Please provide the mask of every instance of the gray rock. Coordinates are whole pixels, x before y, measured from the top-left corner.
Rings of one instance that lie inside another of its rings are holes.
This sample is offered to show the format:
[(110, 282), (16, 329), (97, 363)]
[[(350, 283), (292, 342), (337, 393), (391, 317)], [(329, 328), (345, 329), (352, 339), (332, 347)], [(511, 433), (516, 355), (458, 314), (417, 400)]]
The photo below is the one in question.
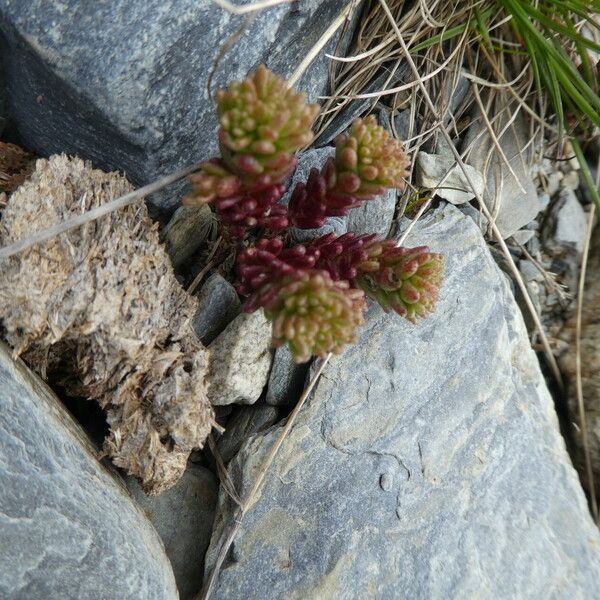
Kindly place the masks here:
[(410, 138), (410, 110), (407, 109), (400, 112), (394, 116), (394, 127), (399, 139), (404, 141)]
[[(331, 147), (310, 149), (298, 155), (298, 165), (292, 177), (286, 193), (283, 197), (280, 202), (287, 206), (291, 197), (292, 192), (297, 182), (306, 182), (312, 168), (321, 169), (329, 157), (334, 156), (335, 150)], [(332, 232), (341, 235), (347, 231), (348, 217), (329, 217), (322, 227), (314, 229), (299, 229), (295, 227), (290, 228), (291, 239), (296, 243), (302, 243), (310, 241), (315, 238)]]
[(227, 463), (236, 455), (243, 443), (256, 434), (265, 430), (277, 421), (278, 411), (276, 407), (265, 405), (255, 405), (253, 406), (245, 406), (239, 407), (235, 413), (228, 421), (226, 427), (224, 434), (218, 440), (217, 447), (224, 462)]
[[(502, 236), (506, 239), (533, 220), (540, 210), (540, 204), (531, 173), (531, 164), (530, 152), (522, 152), (528, 139), (523, 120), (518, 117), (498, 141), (517, 179), (513, 176), (497, 150), (492, 148), (493, 143), (487, 131), (480, 118), (475, 118), (465, 141), (465, 147), (470, 147), (467, 162), (483, 175), (487, 187), (483, 197)], [(496, 126), (500, 131), (504, 126), (502, 116)]]
[(451, 154), (429, 154), (422, 151), (417, 154), (416, 163), (416, 181), (418, 186), (434, 189), (436, 194), (455, 205), (462, 204), (476, 197), (468, 180), (473, 183), (476, 192), (480, 195), (484, 194), (485, 185), (481, 173), (469, 165), (465, 165), (465, 170), (470, 178), (467, 179), (462, 169)]
[[(516, 304), (478, 229), (454, 207), (448, 205), (420, 219), (408, 241), (412, 245), (426, 244), (445, 255), (447, 269), (437, 312), (416, 326), (372, 306), (358, 343), (332, 359), (273, 462), (261, 495), (248, 512), (234, 543), (232, 559), (221, 571), (213, 598), (221, 599), (262, 598), (431, 598), (600, 598), (600, 535), (590, 516), (583, 493), (560, 434), (554, 407)], [(276, 428), (247, 442), (229, 468), (244, 498), (280, 431)], [(211, 567), (231, 520), (232, 505), (221, 493), (216, 527), (207, 556), (207, 567)]]
[(484, 234), (487, 230), (488, 226), (488, 221), (487, 219), (480, 210), (469, 203), (466, 203), (460, 206), (460, 211), (464, 214), (470, 217), (477, 225), (481, 230)]
[[(2, 53), (8, 81), (10, 112), (26, 145), (42, 155), (64, 152), (92, 160), (98, 168), (123, 171), (136, 184), (143, 184), (194, 161), (208, 158), (217, 152), (216, 117), (212, 94), (233, 80), (241, 79), (263, 62), (280, 75), (290, 77), (320, 37), (348, 4), (340, 0), (309, 0), (284, 4), (247, 15), (234, 16), (208, 0), (116, 0), (106, 2), (0, 0), (0, 31), (5, 41)], [(296, 84), (313, 101), (326, 91), (329, 62), (325, 54), (333, 52), (339, 39), (336, 33)], [(172, 207), (180, 198), (179, 188), (159, 197), (166, 207)], [(214, 68), (210, 91), (206, 87)], [(345, 52), (346, 40), (337, 51)]]
[(259, 398), (268, 379), (272, 361), (271, 344), (271, 327), (262, 309), (250, 314), (242, 314), (235, 318), (226, 328), (210, 345), (209, 372), (207, 380), (208, 386), (207, 396), (213, 405), (220, 406), (234, 403), (245, 404), (253, 404)]
[(588, 218), (575, 193), (571, 188), (563, 188), (560, 193), (555, 215), (556, 222), (554, 236), (556, 241), (560, 244), (568, 244), (576, 248), (577, 252), (582, 252), (584, 247), (587, 232)]
[(193, 321), (193, 327), (203, 344), (208, 345), (226, 328), (228, 324), (240, 314), (241, 308), (241, 303), (234, 287), (218, 273), (213, 273), (206, 281), (202, 287), (198, 297), (199, 305)]
[[(368, 112), (378, 101), (377, 97), (371, 98), (361, 98), (350, 101), (339, 113), (319, 136), (315, 142), (319, 147), (326, 146), (334, 141), (337, 136), (346, 131), (354, 119), (360, 117)], [(404, 63), (391, 70), (387, 68), (381, 70), (379, 74), (372, 79), (365, 89), (361, 91), (361, 94), (369, 94), (383, 89), (392, 87), (400, 82), (408, 69)]]
[(202, 583), (204, 556), (210, 540), (218, 492), (218, 483), (212, 472), (201, 466), (189, 462), (185, 472), (176, 485), (163, 492), (158, 496), (147, 496), (135, 478), (128, 477), (126, 483), (129, 491), (150, 520), (163, 541), (166, 553), (172, 565), (181, 600), (189, 600), (200, 590)]
[(47, 386), (19, 361), (13, 361), (6, 346), (0, 342), (0, 597), (7, 599), (36, 599), (95, 600), (101, 598), (133, 598), (176, 600), (177, 594), (173, 573), (159, 537), (141, 511), (131, 500), (125, 489), (98, 460), (96, 451), (78, 425)]
[(298, 400), (304, 388), (308, 367), (306, 364), (297, 364), (294, 360), (290, 350), (286, 344), (276, 349), (267, 389), (266, 400), (267, 403), (274, 406), (283, 406), (291, 404)]
[(528, 260), (519, 260), (519, 270), (521, 273), (525, 282), (534, 281), (543, 281), (543, 275), (538, 267), (532, 261)]
[[(462, 115), (466, 108), (470, 106), (469, 102), (465, 100), (470, 89), (470, 81), (461, 74), (455, 83), (455, 72), (449, 71), (444, 77), (444, 79), (440, 86), (440, 96), (436, 98), (436, 104), (440, 110), (444, 110), (443, 119), (444, 126), (447, 126), (454, 121), (453, 125), (448, 129), (452, 136), (455, 132), (455, 124)], [(424, 151), (434, 154), (449, 154), (451, 151), (445, 137), (437, 129), (430, 138), (426, 140), (422, 147)]]
[(535, 235), (535, 230), (529, 229), (525, 229), (515, 232), (510, 238), (519, 244), (524, 245)]
[(170, 220), (161, 233), (161, 240), (164, 244), (174, 267), (178, 267), (193, 255), (208, 238), (217, 231), (217, 221), (216, 217), (207, 204), (200, 206), (182, 206), (177, 209)]

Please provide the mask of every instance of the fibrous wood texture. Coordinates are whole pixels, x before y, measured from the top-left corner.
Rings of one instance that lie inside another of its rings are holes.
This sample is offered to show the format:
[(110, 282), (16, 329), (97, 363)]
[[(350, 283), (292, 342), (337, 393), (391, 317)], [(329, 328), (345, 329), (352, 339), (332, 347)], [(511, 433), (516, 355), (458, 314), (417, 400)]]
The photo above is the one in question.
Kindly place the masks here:
[[(158, 493), (175, 483), (183, 472), (191, 449), (202, 446), (213, 424), (213, 412), (205, 393), (206, 352), (190, 326), (197, 302), (183, 290), (175, 279), (169, 259), (159, 241), (157, 230), (143, 204), (124, 208), (0, 262), (0, 315), (9, 343), (39, 374), (63, 385), (66, 393), (95, 400), (104, 408), (111, 431), (104, 444), (114, 463), (140, 478), (148, 493)], [(81, 212), (86, 211), (132, 190), (131, 184), (119, 174), (100, 172), (81, 160), (61, 155), (38, 161), (33, 175), (11, 196), (0, 223), (0, 245), (6, 245)]]

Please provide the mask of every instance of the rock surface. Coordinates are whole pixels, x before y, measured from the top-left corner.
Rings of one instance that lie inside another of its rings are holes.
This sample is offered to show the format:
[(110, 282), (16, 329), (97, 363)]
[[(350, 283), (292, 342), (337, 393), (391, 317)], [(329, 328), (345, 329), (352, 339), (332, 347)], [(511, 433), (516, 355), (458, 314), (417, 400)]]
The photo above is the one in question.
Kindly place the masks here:
[(266, 397), (266, 403), (275, 406), (280, 406), (292, 404), (298, 400), (303, 390), (308, 368), (308, 364), (297, 364), (294, 360), (293, 356), (287, 344), (276, 349), (274, 355), (273, 364), (269, 378)]
[[(488, 133), (481, 131), (482, 125), (480, 119), (475, 119), (465, 141), (465, 147), (470, 147), (467, 162), (483, 175), (486, 186), (486, 191), (483, 197), (502, 235), (506, 239), (533, 220), (540, 210), (540, 204), (535, 185), (532, 178), (529, 151), (525, 152), (521, 150), (526, 146), (528, 133), (521, 118), (517, 118), (500, 138), (499, 143), (512, 170), (511, 172), (497, 150), (492, 149), (493, 143)], [(501, 116), (496, 126), (500, 131), (504, 126)]]
[[(286, 205), (288, 204), (293, 190), (297, 182), (306, 182), (312, 168), (321, 169), (329, 157), (334, 156), (335, 150), (331, 147), (309, 149), (298, 156), (298, 164), (289, 184), (288, 189), (286, 193), (280, 202)], [(301, 243), (308, 242), (317, 237), (333, 232), (340, 235), (347, 231), (348, 216), (343, 217), (331, 217), (327, 218), (325, 223), (322, 227), (315, 229), (299, 229), (291, 226), (290, 231), (292, 239), (295, 243)]]
[[(417, 156), (416, 165), (416, 179), (417, 185), (435, 190), (436, 195), (456, 205), (467, 202), (475, 197), (470, 184), (462, 169), (451, 154), (430, 154), (420, 151)], [(483, 179), (479, 171), (469, 165), (465, 165), (465, 169), (478, 194), (483, 194), (485, 187)]]
[(560, 244), (568, 244), (573, 246), (578, 252), (582, 252), (584, 247), (586, 237), (588, 222), (585, 212), (576, 195), (570, 188), (563, 188), (560, 193), (556, 213), (556, 220), (554, 236), (555, 240)]
[(213, 473), (200, 465), (188, 463), (188, 467), (176, 485), (157, 496), (147, 496), (135, 478), (127, 477), (127, 487), (162, 539), (168, 557), (172, 566), (181, 600), (191, 600), (202, 586), (202, 579), (204, 556), (210, 540), (218, 492), (218, 483)]
[(242, 404), (253, 404), (259, 398), (268, 379), (272, 361), (271, 342), (271, 326), (261, 309), (249, 315), (244, 313), (235, 318), (209, 347), (210, 352), (208, 380), (208, 398), (214, 406), (221, 406), (235, 403)]
[(211, 343), (241, 311), (241, 302), (234, 287), (218, 273), (214, 273), (206, 281), (202, 287), (198, 299), (198, 308), (193, 321), (193, 327), (203, 344), (207, 345)]
[(177, 209), (168, 223), (162, 231), (160, 237), (175, 269), (178, 267), (193, 255), (196, 250), (202, 245), (211, 234), (217, 230), (217, 220), (207, 204), (200, 206), (182, 206)]
[(219, 438), (217, 446), (222, 458), (225, 463), (228, 463), (237, 453), (244, 442), (250, 437), (255, 435), (271, 426), (277, 420), (278, 414), (277, 408), (267, 405), (244, 406), (239, 407), (235, 413), (231, 416), (227, 422), (224, 434)]
[[(581, 340), (581, 365), (582, 387), (586, 415), (588, 442), (597, 491), (600, 480), (600, 322), (598, 318), (600, 311), (600, 230), (596, 229), (588, 263), (582, 315)], [(575, 315), (566, 323), (561, 335), (570, 344), (561, 358), (560, 363), (569, 385), (569, 403), (570, 421), (573, 425), (571, 431), (576, 450), (575, 461), (581, 473), (585, 473), (582, 430), (580, 424), (576, 391), (576, 348), (575, 344), (576, 324), (576, 316)]]
[(177, 594), (172, 570), (158, 535), (122, 486), (97, 460), (95, 451), (83, 432), (49, 389), (19, 361), (13, 362), (7, 347), (0, 342), (0, 597), (4, 599), (37, 599), (94, 600), (101, 598), (142, 598), (152, 600), (176, 600)]
[[(566, 452), (551, 399), (512, 295), (475, 225), (452, 206), (445, 206), (420, 220), (408, 240), (411, 245), (426, 244), (445, 255), (447, 269), (437, 313), (415, 326), (372, 305), (358, 344), (332, 360), (275, 459), (260, 496), (246, 516), (226, 568), (222, 569), (213, 598), (232, 600), (251, 597), (347, 599), (360, 598), (591, 598), (600, 596), (600, 535), (590, 518), (583, 493)], [(272, 430), (245, 445), (229, 467), (243, 498), (280, 430)], [(231, 520), (231, 504), (222, 494), (206, 565), (210, 567)]]
[[(210, 157), (217, 151), (216, 118), (212, 94), (233, 80), (240, 80), (262, 63), (284, 77), (290, 77), (320, 37), (348, 4), (341, 0), (305, 0), (237, 16), (222, 9), (209, 0), (114, 0), (109, 3), (66, 0), (60, 2), (0, 0), (0, 55), (4, 61), (8, 86), (10, 114), (27, 146), (43, 155), (64, 152), (87, 158), (105, 170), (121, 170), (138, 186), (187, 164)], [(327, 52), (332, 53), (338, 40), (335, 34), (295, 86), (314, 100), (326, 91), (328, 72)], [(160, 196), (167, 207), (179, 200), (179, 193)], [(211, 90), (206, 87), (214, 67)], [(241, 0), (235, 4), (249, 4), (251, 0)], [(345, 44), (335, 52), (344, 52)]]

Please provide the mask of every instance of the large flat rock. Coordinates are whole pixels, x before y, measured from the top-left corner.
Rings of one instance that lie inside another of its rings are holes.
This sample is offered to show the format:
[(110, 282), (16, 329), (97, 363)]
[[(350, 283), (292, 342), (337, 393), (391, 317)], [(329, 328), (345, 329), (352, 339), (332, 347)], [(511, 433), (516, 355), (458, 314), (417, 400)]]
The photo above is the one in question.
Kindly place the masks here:
[[(42, 156), (63, 152), (92, 160), (97, 168), (122, 171), (138, 186), (182, 166), (214, 156), (217, 147), (214, 91), (244, 77), (262, 63), (286, 78), (292, 75), (313, 46), (347, 5), (346, 0), (301, 0), (242, 15), (232, 15), (210, 0), (113, 0), (106, 2), (67, 0), (52, 3), (45, 0), (0, 0), (0, 56), (5, 63), (10, 113), (25, 144)], [(337, 33), (319, 54), (296, 85), (313, 100), (327, 91), (328, 60), (324, 53), (336, 51)], [(171, 207), (179, 198), (179, 194), (161, 196), (162, 203)], [(247, 5), (255, 0), (235, 0), (234, 5)], [(211, 72), (211, 87), (207, 89)]]
[(0, 598), (7, 600), (121, 600), (127, 598), (150, 600), (176, 600), (178, 596), (172, 570), (158, 535), (126, 491), (98, 461), (94, 450), (82, 431), (47, 387), (20, 362), (14, 362), (6, 346), (0, 342)]
[[(586, 501), (560, 435), (553, 404), (528, 339), (523, 321), (506, 281), (493, 260), (475, 224), (450, 205), (424, 217), (410, 234), (409, 245), (427, 244), (446, 256), (446, 277), (437, 313), (415, 326), (372, 305), (358, 344), (332, 360), (277, 456), (258, 501), (249, 511), (219, 578), (214, 598), (231, 600), (254, 598), (319, 599), (580, 598), (600, 598), (600, 536), (588, 513)], [(279, 431), (272, 430), (247, 442), (229, 467), (244, 498)], [(223, 493), (206, 562), (210, 569), (232, 516), (233, 506)]]

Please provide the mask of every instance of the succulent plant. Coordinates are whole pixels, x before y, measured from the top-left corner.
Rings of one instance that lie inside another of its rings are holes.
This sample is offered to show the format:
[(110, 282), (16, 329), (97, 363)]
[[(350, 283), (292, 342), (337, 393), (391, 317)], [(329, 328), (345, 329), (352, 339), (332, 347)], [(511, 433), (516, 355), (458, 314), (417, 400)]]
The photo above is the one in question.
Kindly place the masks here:
[(443, 267), (443, 257), (439, 254), (431, 252), (427, 247), (407, 248), (397, 246), (394, 240), (382, 240), (375, 234), (356, 236), (350, 232), (339, 237), (329, 234), (314, 241), (308, 249), (318, 256), (315, 268), (326, 269), (333, 279), (349, 280), (351, 284), (364, 290), (366, 294), (375, 300), (386, 310), (392, 310), (412, 321), (427, 314), (434, 309), (441, 283)]
[(388, 188), (404, 188), (404, 178), (408, 176), (409, 160), (400, 143), (391, 137), (385, 129), (378, 125), (374, 116), (370, 115), (365, 119), (355, 119), (348, 135), (339, 136), (336, 142), (336, 155), (335, 159), (336, 173), (336, 189), (340, 192), (350, 194), (359, 199), (371, 199), (381, 194)]
[(269, 300), (265, 305), (265, 315), (273, 322), (273, 343), (276, 347), (287, 343), (297, 363), (306, 362), (313, 354), (323, 358), (329, 353), (340, 353), (345, 345), (356, 342), (357, 329), (363, 322), (363, 316), (366, 306), (363, 290), (351, 289), (346, 281), (334, 281), (326, 271), (307, 270), (298, 272), (279, 281), (273, 281), (266, 286), (276, 292), (271, 294), (268, 289)]
[(352, 281), (369, 296), (378, 302), (386, 311), (391, 309), (413, 322), (419, 317), (424, 317), (434, 310), (442, 280), (443, 266), (443, 256), (432, 252), (425, 246), (412, 248), (396, 247), (393, 240), (372, 243), (369, 253), (371, 258), (379, 263), (379, 268), (375, 271), (370, 268), (363, 270), (358, 266), (358, 274)]
[(217, 108), (220, 122), (219, 139), (222, 158), (228, 170), (239, 177), (248, 188), (263, 187), (282, 182), (284, 178), (292, 172), (296, 164), (294, 153), (300, 148), (310, 143), (313, 139), (312, 124), (319, 111), (318, 105), (305, 103), (305, 95), (294, 92), (285, 81), (261, 65), (253, 75), (242, 81), (232, 83), (227, 90), (220, 90), (217, 95)]
[(202, 164), (199, 172), (190, 175), (189, 180), (194, 191), (183, 199), (183, 203), (189, 205), (201, 205), (210, 203), (216, 200), (223, 199), (234, 196), (240, 192), (241, 186), (241, 182), (239, 178), (228, 171), (224, 166), (220, 159), (216, 158)]
[[(318, 112), (318, 106), (306, 104), (304, 96), (291, 90), (283, 80), (261, 65), (256, 73), (218, 93), (219, 134), (220, 156), (203, 164), (199, 172), (190, 177), (193, 193), (184, 200), (189, 204), (211, 204), (230, 238), (239, 238), (237, 291), (245, 297), (244, 310), (250, 313), (262, 307), (273, 324), (273, 345), (288, 344), (297, 362), (341, 351), (345, 344), (353, 342), (366, 309), (365, 294), (379, 302), (385, 310), (393, 310), (413, 321), (433, 310), (441, 282), (443, 258), (425, 248), (397, 248), (394, 240), (380, 240), (378, 235), (330, 234), (305, 245), (286, 247), (285, 229), (291, 224), (302, 229), (314, 229), (323, 225), (327, 217), (342, 216), (391, 188), (403, 188), (409, 162), (401, 143), (391, 138), (372, 116), (354, 121), (348, 134), (337, 138), (335, 157), (330, 158), (320, 170), (312, 169), (306, 182), (298, 182), (292, 193), (288, 207), (278, 204), (285, 190), (284, 180), (296, 167), (295, 151), (313, 140), (311, 126)], [(264, 238), (249, 246), (240, 241), (256, 230), (265, 235), (282, 237)]]
[(238, 256), (238, 266), (239, 282), (237, 286), (239, 294), (247, 297), (244, 307), (247, 312), (251, 312), (268, 304), (271, 300), (275, 289), (272, 284), (303, 271), (309, 270), (313, 268), (319, 256), (318, 250), (314, 249), (308, 250), (306, 246), (300, 244), (286, 249), (281, 238), (261, 239), (256, 245), (245, 249)]
[(286, 188), (279, 183), (263, 189), (219, 199), (214, 202), (214, 206), (221, 221), (226, 228), (231, 237), (242, 238), (250, 228), (260, 228), (275, 231), (283, 230), (288, 226), (287, 210), (285, 206), (277, 204)]
[(385, 129), (378, 125), (372, 115), (367, 118), (355, 120), (348, 135), (337, 137), (335, 157), (327, 161), (320, 173), (315, 169), (311, 170), (307, 183), (298, 183), (292, 194), (289, 206), (290, 221), (294, 226), (305, 229), (316, 228), (323, 225), (327, 217), (347, 215), (349, 210), (360, 206), (366, 201), (371, 200), (389, 188), (404, 188), (404, 179), (408, 174), (408, 158), (399, 142), (389, 136)]

